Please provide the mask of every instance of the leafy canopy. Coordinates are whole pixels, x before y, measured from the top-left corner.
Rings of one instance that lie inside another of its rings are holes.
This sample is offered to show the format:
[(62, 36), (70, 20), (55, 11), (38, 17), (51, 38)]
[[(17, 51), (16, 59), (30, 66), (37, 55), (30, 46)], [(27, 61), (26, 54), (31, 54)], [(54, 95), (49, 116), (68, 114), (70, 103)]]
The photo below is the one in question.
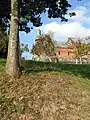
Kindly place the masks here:
[(49, 56), (47, 57), (55, 56), (54, 44), (51, 34), (47, 33), (48, 34), (43, 34), (39, 36), (38, 35), (38, 39), (37, 37), (36, 40), (35, 45), (33, 45), (31, 52), (33, 55), (42, 56), (40, 55), (45, 56)]
[(77, 41), (76, 42), (74, 47), (75, 51), (75, 57), (79, 59), (81, 56), (86, 55), (87, 55), (90, 50), (90, 44), (83, 43), (81, 40), (79, 40)]
[[(47, 12), (49, 18), (61, 18), (61, 21), (67, 21), (66, 17), (65, 19), (65, 14), (67, 14), (67, 11), (70, 6), (71, 8), (71, 6), (68, 2), (68, 0), (19, 0), (19, 21), (20, 19), (19, 24), (19, 30), (21, 31), (30, 32), (30, 28), (28, 27), (28, 23), (30, 22), (32, 26), (31, 25), (31, 29), (33, 25), (34, 26), (37, 27), (41, 25), (42, 25), (41, 14)], [(0, 26), (2, 23), (5, 27), (5, 28), (9, 27), (10, 20), (11, 6), (11, 0), (0, 0)]]

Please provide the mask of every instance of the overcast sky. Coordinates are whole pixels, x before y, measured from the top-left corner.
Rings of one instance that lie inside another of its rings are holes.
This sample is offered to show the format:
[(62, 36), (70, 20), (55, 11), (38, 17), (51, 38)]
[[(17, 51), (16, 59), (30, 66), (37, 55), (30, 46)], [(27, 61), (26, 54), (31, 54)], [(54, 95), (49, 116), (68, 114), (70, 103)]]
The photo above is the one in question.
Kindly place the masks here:
[[(54, 39), (58, 41), (65, 41), (69, 38), (67, 37), (81, 37), (90, 36), (90, 0), (83, 0), (78, 2), (78, 0), (69, 0), (69, 3), (73, 6), (69, 9), (68, 13), (72, 11), (76, 13), (76, 16), (72, 17), (69, 17), (69, 15), (66, 15), (67, 19), (68, 17), (68, 22), (61, 22), (61, 20), (59, 19), (49, 19), (47, 18), (47, 14), (42, 14), (42, 18), (43, 24), (40, 28), (44, 33), (48, 33), (46, 32), (51, 31), (54, 33)], [(30, 49), (31, 49), (31, 48), (34, 43), (35, 38), (37, 34), (38, 29), (36, 28), (34, 28), (29, 34), (23, 33), (25, 32), (20, 32), (20, 39), (21, 43), (29, 44), (28, 45)], [(28, 54), (28, 58), (32, 56)]]

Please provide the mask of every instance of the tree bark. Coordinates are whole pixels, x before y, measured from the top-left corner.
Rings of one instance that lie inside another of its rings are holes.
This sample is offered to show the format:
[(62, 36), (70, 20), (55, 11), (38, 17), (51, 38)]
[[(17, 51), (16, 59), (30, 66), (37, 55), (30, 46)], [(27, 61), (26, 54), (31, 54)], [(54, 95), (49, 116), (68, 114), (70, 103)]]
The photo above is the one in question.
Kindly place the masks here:
[(9, 39), (8, 52), (7, 60), (6, 69), (6, 73), (13, 77), (19, 77), (21, 73), (20, 70), (20, 64), (19, 57), (20, 53), (18, 52), (20, 52), (19, 48), (20, 50), (19, 43), (19, 7), (18, 0), (11, 0), (11, 18), (10, 33)]

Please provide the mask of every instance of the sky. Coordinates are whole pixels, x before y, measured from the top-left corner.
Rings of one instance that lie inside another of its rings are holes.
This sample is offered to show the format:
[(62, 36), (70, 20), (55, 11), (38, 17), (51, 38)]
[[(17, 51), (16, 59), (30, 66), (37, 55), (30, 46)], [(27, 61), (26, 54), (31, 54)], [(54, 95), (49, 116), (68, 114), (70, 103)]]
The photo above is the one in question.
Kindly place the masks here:
[[(90, 0), (84, 0), (80, 1), (76, 0), (68, 0), (69, 2), (72, 6), (73, 7), (69, 8), (68, 13), (66, 16), (67, 19), (68, 17), (68, 22), (61, 22), (61, 19), (60, 18), (56, 19), (49, 19), (47, 16), (47, 14), (42, 14), (42, 17), (43, 25), (38, 28), (34, 28), (31, 32), (27, 34), (24, 32), (20, 32), (20, 42), (26, 44), (28, 44), (29, 48), (30, 49), (31, 49), (33, 44), (35, 43), (35, 39), (37, 35), (38, 31), (38, 29), (41, 29), (43, 33), (48, 33), (48, 31), (52, 31), (54, 34), (54, 40), (59, 41), (65, 41), (63, 42), (67, 41), (68, 37), (73, 37), (77, 38), (77, 37), (81, 38), (83, 37), (90, 36)], [(26, 53), (24, 53), (23, 56), (26, 57), (28, 58), (26, 59), (31, 59), (32, 57), (33, 56), (29, 53), (28, 52), (26, 56)], [(77, 16), (69, 17), (69, 13), (71, 12), (75, 12)]]

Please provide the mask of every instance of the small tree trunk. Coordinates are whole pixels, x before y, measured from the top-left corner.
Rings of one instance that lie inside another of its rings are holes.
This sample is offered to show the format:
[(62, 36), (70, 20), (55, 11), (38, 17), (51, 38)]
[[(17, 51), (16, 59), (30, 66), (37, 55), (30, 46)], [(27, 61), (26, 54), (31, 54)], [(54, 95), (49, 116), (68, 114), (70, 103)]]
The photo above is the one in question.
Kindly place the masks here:
[(11, 0), (11, 18), (10, 33), (9, 40), (8, 53), (7, 60), (6, 69), (6, 73), (13, 77), (19, 77), (21, 72), (20, 71), (20, 63), (19, 59), (20, 53), (18, 52), (20, 52), (19, 48), (20, 50), (19, 43), (19, 13), (18, 0)]
[(80, 64), (82, 64), (82, 58), (80, 56)]
[(78, 64), (78, 60), (76, 59), (75, 58), (76, 64)]
[(49, 62), (52, 62), (51, 58), (49, 57), (48, 56)]

